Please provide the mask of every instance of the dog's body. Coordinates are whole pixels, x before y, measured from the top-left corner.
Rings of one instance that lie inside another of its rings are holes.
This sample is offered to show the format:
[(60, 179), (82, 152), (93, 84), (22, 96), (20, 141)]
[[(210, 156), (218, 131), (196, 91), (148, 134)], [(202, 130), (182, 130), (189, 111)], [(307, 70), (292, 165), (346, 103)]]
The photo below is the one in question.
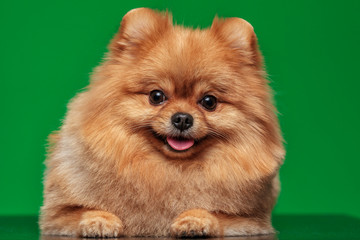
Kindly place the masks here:
[(271, 223), (271, 212), (279, 192), (278, 170), (284, 156), (282, 140), (268, 87), (262, 69), (261, 57), (251, 25), (241, 19), (214, 20), (211, 28), (206, 30), (192, 30), (172, 25), (170, 16), (147, 9), (137, 9), (130, 12), (124, 17), (120, 30), (110, 45), (110, 52), (107, 59), (96, 71), (88, 90), (75, 97), (69, 106), (68, 114), (60, 131), (52, 136), (45, 178), (44, 202), (40, 225), (43, 234), (72, 235), (93, 237), (134, 236), (225, 236), (267, 234), (274, 232)]

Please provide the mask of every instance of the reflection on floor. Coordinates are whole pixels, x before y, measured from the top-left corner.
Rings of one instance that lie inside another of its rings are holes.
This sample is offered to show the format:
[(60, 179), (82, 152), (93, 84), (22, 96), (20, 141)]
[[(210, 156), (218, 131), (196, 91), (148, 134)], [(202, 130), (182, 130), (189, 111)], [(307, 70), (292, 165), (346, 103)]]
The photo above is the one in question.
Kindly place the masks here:
[[(244, 237), (236, 237), (226, 238), (226, 240), (296, 240), (300, 239), (313, 240), (339, 240), (343, 239), (349, 240), (354, 239), (360, 239), (360, 219), (348, 216), (340, 215), (275, 215), (273, 218), (273, 225), (279, 232), (275, 235)], [(54, 236), (41, 236), (38, 229), (37, 216), (0, 216), (0, 239), (3, 240), (79, 240), (79, 238), (75, 238)], [(134, 240), (152, 240), (152, 238), (131, 238)], [(153, 238), (155, 240), (170, 240), (170, 238)], [(130, 238), (120, 238), (123, 240), (130, 240)], [(221, 239), (213, 238), (213, 240), (219, 240)]]
[[(230, 240), (277, 240), (276, 236), (254, 236), (252, 237), (237, 237), (217, 238), (209, 238), (207, 239), (216, 240), (225, 240), (223, 239)], [(41, 236), (40, 240), (83, 240), (85, 239), (77, 238), (59, 237), (49, 236)], [(147, 237), (145, 238), (138, 237), (134, 238), (121, 238), (121, 240), (174, 240), (174, 238), (151, 238)], [(181, 240), (185, 240), (185, 238), (181, 238)], [(93, 240), (93, 238), (89, 239), (92, 240)], [(198, 239), (200, 238), (195, 238)]]

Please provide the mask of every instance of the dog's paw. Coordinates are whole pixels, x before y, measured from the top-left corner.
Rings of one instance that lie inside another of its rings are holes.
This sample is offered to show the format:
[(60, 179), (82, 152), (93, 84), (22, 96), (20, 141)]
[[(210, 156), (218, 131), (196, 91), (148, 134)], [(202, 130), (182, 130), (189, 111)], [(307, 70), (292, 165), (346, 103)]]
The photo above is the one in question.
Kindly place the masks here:
[(112, 214), (107, 212), (101, 211), (87, 211), (82, 215), (81, 220), (79, 224), (79, 230), (78, 235), (82, 237), (117, 237), (122, 235), (123, 231), (123, 223), (119, 218)]
[(197, 209), (193, 209), (195, 210), (190, 210), (183, 213), (177, 218), (175, 220), (171, 226), (171, 235), (175, 237), (202, 237), (219, 236), (219, 223), (216, 217), (215, 217), (205, 210)]

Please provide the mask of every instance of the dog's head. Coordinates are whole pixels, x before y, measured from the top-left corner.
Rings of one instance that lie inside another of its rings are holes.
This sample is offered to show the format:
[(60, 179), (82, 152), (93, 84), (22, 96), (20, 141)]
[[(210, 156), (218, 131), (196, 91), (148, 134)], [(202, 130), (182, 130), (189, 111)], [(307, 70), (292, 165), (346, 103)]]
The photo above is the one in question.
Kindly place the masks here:
[(262, 58), (257, 46), (257, 39), (252, 27), (248, 22), (239, 18), (231, 18), (224, 20), (215, 18), (210, 29), (195, 30), (173, 25), (171, 16), (167, 13), (159, 13), (149, 9), (134, 9), (125, 15), (119, 31), (110, 44), (110, 50), (106, 62), (98, 68), (95, 74), (91, 89), (94, 108), (97, 112), (91, 116), (98, 115), (96, 122), (109, 134), (113, 135), (117, 125), (125, 126), (125, 130), (134, 135), (141, 136), (140, 143), (153, 147), (170, 158), (190, 158), (209, 149), (222, 148), (229, 146), (240, 146), (244, 148), (265, 145), (282, 145), (268, 87), (262, 68)]

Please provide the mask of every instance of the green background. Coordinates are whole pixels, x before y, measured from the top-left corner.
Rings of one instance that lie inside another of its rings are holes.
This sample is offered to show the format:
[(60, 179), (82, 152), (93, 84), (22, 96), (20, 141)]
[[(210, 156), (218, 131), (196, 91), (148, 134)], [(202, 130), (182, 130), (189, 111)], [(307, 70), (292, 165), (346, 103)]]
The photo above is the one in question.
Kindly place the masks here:
[(0, 6), (0, 58), (0, 98), (1, 106), (0, 128), (0, 215), (25, 215), (37, 214), (42, 201), (42, 173), (44, 169), (45, 149), (47, 135), (58, 128), (65, 113), (67, 101), (88, 84), (90, 73), (103, 57), (107, 45), (119, 26), (122, 16), (130, 9), (142, 6), (173, 11), (175, 22), (189, 26), (208, 27), (214, 16), (229, 17), (241, 17), (247, 20), (254, 26), (265, 59), (271, 85), (275, 90), (281, 125), (286, 140), (287, 156), (281, 171), (282, 191), (274, 212), (284, 214), (345, 214), (360, 217), (359, 163), (360, 105), (360, 81), (359, 77), (360, 57), (360, 1), (345, 0), (341, 1), (270, 1), (266, 0), (228, 1), (93, 1), (1, 1)]

